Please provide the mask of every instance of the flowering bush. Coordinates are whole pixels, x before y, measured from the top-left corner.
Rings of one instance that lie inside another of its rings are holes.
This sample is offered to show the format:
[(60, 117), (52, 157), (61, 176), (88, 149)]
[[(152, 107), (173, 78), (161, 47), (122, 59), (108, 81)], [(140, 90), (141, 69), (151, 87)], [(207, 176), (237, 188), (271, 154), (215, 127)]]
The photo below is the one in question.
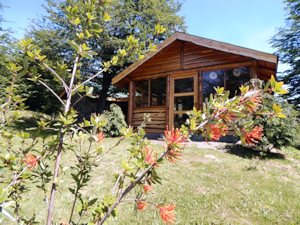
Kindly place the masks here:
[(241, 95), (229, 98), (229, 91), (225, 91), (224, 88), (215, 87), (216, 94), (211, 94), (209, 102), (205, 103), (202, 110), (192, 109), (194, 110), (188, 113), (189, 117), (188, 123), (190, 129), (194, 132), (203, 134), (206, 138), (215, 141), (219, 141), (220, 137), (228, 134), (229, 130), (232, 130), (236, 135), (240, 137), (242, 144), (254, 147), (262, 143), (263, 137), (267, 135), (264, 134), (264, 125), (261, 118), (265, 118), (269, 121), (273, 121), (279, 119), (286, 118), (286, 115), (282, 111), (282, 109), (274, 97), (269, 97), (275, 94), (286, 94), (287, 90), (283, 88), (283, 82), (277, 82), (273, 76), (262, 88), (247, 86), (240, 86)]

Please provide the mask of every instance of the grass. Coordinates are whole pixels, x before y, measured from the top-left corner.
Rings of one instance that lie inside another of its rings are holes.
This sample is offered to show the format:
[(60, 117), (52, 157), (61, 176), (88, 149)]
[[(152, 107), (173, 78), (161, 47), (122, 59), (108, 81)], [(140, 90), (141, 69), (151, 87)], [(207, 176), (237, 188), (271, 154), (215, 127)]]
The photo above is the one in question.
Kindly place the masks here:
[[(232, 149), (221, 149), (207, 148), (205, 149), (191, 146), (186, 148), (181, 160), (175, 165), (168, 163), (161, 165), (158, 170), (163, 180), (163, 185), (154, 185), (154, 191), (151, 195), (151, 200), (158, 202), (168, 202), (176, 203), (177, 224), (299, 224), (300, 218), (300, 151), (292, 148), (284, 149), (287, 158), (269, 156), (259, 162), (252, 153), (244, 149), (244, 154), (237, 155)], [(125, 142), (109, 154), (105, 156), (93, 173), (93, 177), (88, 188), (83, 191), (84, 196), (97, 197), (109, 192), (113, 184), (113, 172), (120, 170), (120, 162), (127, 154), (125, 149), (129, 145)], [(68, 219), (69, 211), (73, 199), (68, 189), (72, 184), (70, 178), (67, 174), (75, 160), (71, 152), (66, 152), (63, 156), (63, 172), (60, 176), (59, 183), (59, 190), (56, 203), (56, 221)], [(144, 212), (135, 212), (132, 202), (125, 202), (118, 209), (118, 218), (110, 219), (108, 224), (161, 224), (155, 209), (148, 209)], [(30, 215), (36, 213), (39, 221), (43, 224), (46, 214), (46, 209), (42, 193), (34, 189), (28, 193), (23, 202), (24, 212)], [(107, 138), (103, 144), (107, 147), (112, 146), (118, 139)], [(156, 150), (162, 146), (155, 145)]]
[[(279, 154), (269, 154), (261, 160), (256, 159), (259, 154), (248, 149), (242, 149), (236, 146), (219, 145), (217, 149), (214, 144), (199, 148), (195, 144), (185, 148), (181, 161), (174, 165), (167, 162), (159, 166), (158, 171), (162, 178), (162, 185), (155, 185), (154, 190), (150, 195), (150, 199), (156, 203), (167, 202), (176, 204), (177, 224), (296, 224), (300, 224), (300, 150), (294, 147), (287, 147), (282, 149), (284, 156)], [(104, 193), (109, 193), (113, 185), (113, 174), (121, 170), (120, 161), (128, 156), (126, 150), (130, 143), (125, 141), (109, 154), (105, 155), (93, 172), (93, 176), (89, 186), (82, 191), (84, 196), (102, 198)], [(58, 191), (56, 201), (55, 221), (67, 221), (72, 202), (72, 196), (68, 190), (73, 184), (69, 175), (72, 165), (76, 162), (72, 152), (67, 151), (63, 153), (61, 173), (58, 182)], [(156, 209), (152, 207), (143, 212), (135, 212), (133, 203), (129, 201), (122, 203), (118, 209), (118, 215), (116, 219), (110, 219), (108, 224), (162, 224)], [(46, 206), (43, 200), (43, 193), (34, 187), (34, 184), (29, 184), (32, 188), (24, 197), (22, 204), (23, 212), (29, 216), (35, 213), (39, 222), (43, 225), (46, 217)], [(34, 126), (35, 121), (24, 116), (24, 122), (16, 125), (15, 129), (29, 128)], [(117, 138), (106, 138), (103, 147), (108, 148), (118, 142)], [(155, 144), (153, 148), (162, 150), (162, 146)], [(30, 132), (33, 137), (38, 136), (35, 130)], [(298, 138), (296, 146), (300, 146), (300, 138)], [(45, 132), (44, 136), (52, 136)], [(15, 144), (20, 141), (16, 137)]]

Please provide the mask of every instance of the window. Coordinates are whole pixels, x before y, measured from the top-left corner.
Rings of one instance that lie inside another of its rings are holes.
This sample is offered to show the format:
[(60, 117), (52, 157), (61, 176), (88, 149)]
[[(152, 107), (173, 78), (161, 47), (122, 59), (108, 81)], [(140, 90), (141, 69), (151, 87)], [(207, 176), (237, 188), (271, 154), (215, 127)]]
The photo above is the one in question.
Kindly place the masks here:
[(151, 87), (151, 94), (150, 105), (153, 106), (164, 106), (166, 103), (166, 78), (159, 78), (155, 79), (151, 79), (150, 81)]
[(194, 103), (194, 97), (193, 95), (191, 96), (186, 96), (174, 97), (174, 111), (184, 111), (193, 109)]
[(224, 85), (224, 70), (214, 70), (216, 71), (211, 71), (203, 72), (202, 74), (203, 78), (203, 100), (208, 99), (211, 93), (214, 93), (214, 87), (223, 87)]
[(166, 79), (164, 76), (163, 78), (159, 78), (148, 80), (135, 81), (135, 87), (136, 91), (135, 96), (135, 106), (138, 107), (160, 106), (164, 106), (166, 103)]
[(135, 99), (135, 103), (136, 107), (143, 107), (148, 106), (149, 102), (148, 93), (149, 95), (149, 84), (148, 80), (145, 80), (141, 81), (136, 81), (135, 84), (136, 92)]
[(215, 92), (214, 87), (225, 87), (225, 89), (230, 91), (230, 97), (232, 97), (236, 94), (239, 94), (239, 87), (243, 84), (244, 84), (250, 80), (250, 76), (249, 69), (245, 67), (239, 67), (241, 68), (230, 69), (207, 71), (202, 73), (203, 87), (203, 100), (204, 102), (209, 98), (210, 94)]
[(193, 90), (194, 88), (194, 79), (192, 78), (184, 78), (182, 79), (176, 79), (175, 82), (174, 87), (175, 85), (175, 93), (180, 93), (191, 92), (195, 91)]
[(239, 87), (244, 84), (250, 81), (250, 76), (248, 68), (242, 67), (243, 68), (239, 68), (228, 70), (227, 69), (225, 77), (226, 83), (226, 90), (229, 90), (230, 92), (230, 97), (232, 97), (236, 95), (236, 94), (240, 94), (240, 92)]

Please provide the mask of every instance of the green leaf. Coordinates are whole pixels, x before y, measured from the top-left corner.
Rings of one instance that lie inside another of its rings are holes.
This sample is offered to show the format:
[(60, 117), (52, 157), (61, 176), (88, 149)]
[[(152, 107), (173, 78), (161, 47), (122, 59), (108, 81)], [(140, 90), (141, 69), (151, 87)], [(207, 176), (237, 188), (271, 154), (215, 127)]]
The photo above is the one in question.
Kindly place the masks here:
[(69, 39), (67, 42), (75, 51), (79, 52), (80, 46), (73, 40), (70, 41)]
[(1, 204), (7, 200), (8, 196), (8, 191), (5, 189), (0, 188), (0, 204)]
[(75, 26), (76, 24), (76, 26), (80, 24), (81, 22), (81, 20), (77, 17), (76, 19), (72, 21)]
[(103, 18), (104, 22), (107, 22), (111, 20), (111, 18), (109, 14), (105, 12), (104, 11)]
[(274, 113), (274, 115), (279, 118), (286, 118), (286, 115), (282, 113), (282, 109), (280, 105), (276, 104), (273, 104), (273, 108), (272, 106)]
[(130, 166), (126, 160), (122, 160), (121, 165), (124, 170), (128, 172), (133, 171), (133, 170)]
[(155, 33), (157, 34), (161, 34), (165, 32), (166, 30), (167, 29), (163, 26), (159, 24), (155, 25)]

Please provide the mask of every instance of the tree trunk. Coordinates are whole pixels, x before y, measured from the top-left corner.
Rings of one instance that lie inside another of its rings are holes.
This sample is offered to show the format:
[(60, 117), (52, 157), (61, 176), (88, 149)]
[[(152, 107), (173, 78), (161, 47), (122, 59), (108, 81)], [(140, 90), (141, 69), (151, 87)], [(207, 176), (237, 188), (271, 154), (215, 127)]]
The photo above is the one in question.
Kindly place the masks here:
[(112, 81), (113, 75), (110, 73), (106, 73), (103, 75), (102, 88), (99, 94), (99, 100), (97, 106), (97, 111), (98, 113), (102, 113), (105, 109), (106, 103), (106, 99), (108, 96), (108, 92)]

